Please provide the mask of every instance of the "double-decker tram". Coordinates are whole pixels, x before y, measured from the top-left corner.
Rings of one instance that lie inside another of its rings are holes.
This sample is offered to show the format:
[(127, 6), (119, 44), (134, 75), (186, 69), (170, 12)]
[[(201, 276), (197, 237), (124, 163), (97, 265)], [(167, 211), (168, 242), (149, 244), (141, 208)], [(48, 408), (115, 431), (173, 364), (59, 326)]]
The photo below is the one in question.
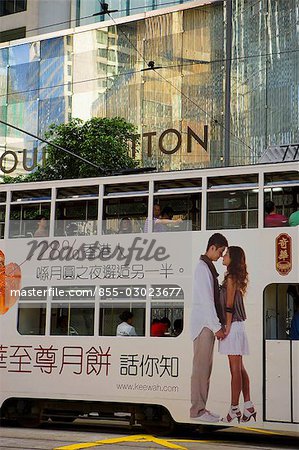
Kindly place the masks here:
[[(0, 185), (1, 284), (0, 337), (1, 417), (35, 425), (49, 419), (71, 421), (84, 414), (98, 413), (98, 417), (127, 418), (132, 424), (139, 423), (150, 431), (168, 432), (177, 424), (201, 424), (200, 417), (190, 418), (193, 347), (190, 331), (191, 309), (195, 266), (201, 254), (205, 253), (208, 240), (216, 232), (223, 234), (230, 245), (243, 247), (246, 257), (249, 282), (245, 298), (246, 326), (250, 352), (244, 359), (250, 379), (251, 396), (257, 415), (250, 420), (250, 427), (292, 431), (299, 431), (299, 341), (290, 331), (299, 313), (299, 226), (264, 227), (264, 203), (270, 200), (274, 202), (277, 212), (288, 217), (299, 208), (298, 162), (282, 163), (164, 173), (152, 173), (87, 179)], [(230, 405), (230, 374), (226, 355), (219, 354), (216, 341), (213, 356), (213, 366), (206, 408), (225, 418)], [(225, 272), (221, 257), (215, 264), (221, 283)]]

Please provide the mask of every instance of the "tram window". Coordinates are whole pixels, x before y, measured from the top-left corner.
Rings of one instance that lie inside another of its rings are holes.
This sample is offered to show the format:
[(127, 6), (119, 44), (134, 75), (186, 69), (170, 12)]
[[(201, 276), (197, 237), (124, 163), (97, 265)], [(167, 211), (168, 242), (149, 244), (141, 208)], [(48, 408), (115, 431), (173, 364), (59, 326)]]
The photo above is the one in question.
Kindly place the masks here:
[(104, 199), (103, 216), (103, 231), (105, 234), (130, 233), (139, 233), (143, 232), (144, 224), (146, 219), (148, 207), (148, 197), (132, 197), (130, 198), (114, 198)]
[(104, 196), (117, 196), (121, 194), (132, 195), (141, 194), (145, 194), (149, 192), (149, 187), (148, 182), (137, 182), (133, 183), (118, 183), (109, 185), (105, 185), (104, 190)]
[(129, 311), (133, 313), (133, 317), (132, 326), (134, 326), (137, 336), (145, 336), (145, 303), (133, 302), (135, 303), (109, 303), (100, 305), (99, 335), (104, 336), (116, 336), (116, 331), (117, 327), (121, 322), (119, 315), (125, 311)]
[(162, 212), (164, 207), (171, 207), (174, 213), (173, 220), (181, 219), (181, 222), (174, 222), (173, 224), (163, 225), (163, 228), (157, 224), (156, 230), (155, 230), (155, 226), (153, 231), (180, 231), (200, 230), (201, 224), (201, 194), (199, 193), (194, 194), (189, 193), (174, 195), (156, 195), (154, 198), (154, 203), (159, 203)]
[(46, 313), (46, 303), (19, 303), (18, 310), (18, 319), (17, 326), (18, 332), (22, 335), (45, 335)]
[(58, 188), (57, 191), (57, 199), (75, 198), (90, 197), (97, 197), (99, 194), (99, 190), (98, 186), (80, 186), (78, 187), (68, 187)]
[(83, 304), (81, 303), (65, 303), (61, 304), (51, 304), (51, 335), (93, 336), (94, 334), (94, 305), (90, 303)]
[(299, 176), (298, 171), (290, 171), (286, 172), (284, 171), (282, 172), (277, 172), (265, 173), (264, 176), (264, 182), (265, 186), (288, 184), (294, 184), (292, 183), (298, 184), (299, 182)]
[(209, 189), (215, 189), (223, 187), (227, 188), (229, 185), (234, 186), (234, 188), (241, 187), (258, 187), (258, 174), (239, 174), (241, 175), (221, 176), (213, 177), (209, 177), (207, 184)]
[(235, 190), (237, 191), (213, 192), (208, 192), (208, 198), (207, 229), (211, 230), (216, 229), (227, 229), (250, 228), (256, 228), (258, 223), (258, 194), (254, 190), (242, 191)]
[(264, 189), (264, 203), (268, 201), (273, 201), (277, 213), (282, 214), (288, 218), (292, 213), (298, 209), (299, 205), (299, 186), (294, 186), (292, 187), (268, 187)]
[(296, 339), (299, 339), (299, 284), (290, 284), (282, 283), (276, 284), (274, 283), (267, 286), (264, 290), (264, 329), (265, 339), (274, 340), (283, 340), (290, 339), (292, 333), (292, 339), (294, 339), (294, 321), (298, 327), (298, 334)]
[(46, 200), (50, 200), (51, 198), (51, 189), (41, 189), (37, 190), (35, 189), (33, 190), (28, 190), (14, 191), (12, 192), (11, 201), (14, 202), (37, 201)]
[(5, 213), (6, 209), (5, 205), (1, 205), (0, 208), (0, 239), (2, 239), (4, 238), (5, 222)]
[(151, 302), (151, 328), (150, 332), (151, 336), (156, 337), (161, 336), (167, 336), (176, 337), (180, 335), (183, 330), (183, 325), (184, 307), (183, 303), (165, 302)]
[(78, 235), (82, 236), (89, 235), (95, 235), (97, 232), (97, 224), (98, 204), (98, 200), (79, 200), (77, 201), (57, 201), (55, 208), (55, 236), (71, 236)]
[(202, 180), (198, 178), (192, 179), (193, 178), (189, 178), (187, 179), (175, 179), (156, 181), (154, 184), (154, 191), (158, 193), (166, 192), (170, 190), (178, 190), (182, 189), (191, 190), (200, 190), (202, 186)]
[(49, 219), (50, 215), (50, 203), (35, 203), (33, 204), (25, 204), (11, 205), (10, 215), (9, 236), (11, 238), (29, 237), (33, 237), (35, 232), (38, 227), (38, 216), (44, 216)]
[(6, 201), (6, 196), (7, 198), (6, 193), (7, 192), (0, 192), (0, 203), (5, 203)]

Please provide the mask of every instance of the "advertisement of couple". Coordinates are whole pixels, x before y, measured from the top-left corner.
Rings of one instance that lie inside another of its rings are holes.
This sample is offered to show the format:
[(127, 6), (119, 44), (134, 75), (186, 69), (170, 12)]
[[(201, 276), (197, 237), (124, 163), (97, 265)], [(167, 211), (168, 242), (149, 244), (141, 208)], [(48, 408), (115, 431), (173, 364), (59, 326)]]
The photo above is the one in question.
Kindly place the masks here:
[[(251, 336), (248, 337), (246, 329), (247, 317), (253, 320), (250, 305), (250, 293), (251, 265), (248, 264), (246, 246), (242, 245), (235, 245), (235, 238), (217, 233), (208, 235), (206, 243), (201, 242), (201, 247), (194, 261), (193, 274), (193, 290), (190, 317), (190, 335), (193, 342), (193, 355), (191, 381), (191, 396), (190, 421), (213, 423), (236, 423), (253, 422), (257, 420), (258, 414), (255, 398), (256, 387), (253, 375), (259, 371), (258, 367), (253, 368), (249, 356), (252, 352), (261, 351), (261, 336), (258, 348), (251, 340)], [(262, 298), (261, 296), (259, 310), (254, 313), (262, 315)]]

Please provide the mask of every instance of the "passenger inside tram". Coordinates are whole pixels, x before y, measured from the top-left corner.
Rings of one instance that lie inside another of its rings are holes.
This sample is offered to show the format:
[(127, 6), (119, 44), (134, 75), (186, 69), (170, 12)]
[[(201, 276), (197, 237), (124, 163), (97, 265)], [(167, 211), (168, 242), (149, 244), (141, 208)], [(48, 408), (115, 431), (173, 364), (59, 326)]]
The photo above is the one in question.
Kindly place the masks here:
[[(161, 212), (161, 208), (159, 203), (154, 203), (153, 208), (153, 229), (155, 226), (156, 221), (160, 218)], [(148, 217), (145, 222), (144, 228), (144, 232), (147, 233), (149, 228), (149, 217)]]
[(162, 210), (159, 218), (155, 220), (153, 232), (160, 232), (169, 231), (169, 230), (182, 222), (181, 218), (174, 220), (173, 221), (174, 212), (173, 208), (169, 206), (165, 206)]
[(277, 227), (286, 226), (288, 225), (288, 221), (287, 217), (282, 214), (277, 214), (275, 205), (273, 201), (267, 201), (264, 208), (266, 213), (265, 220), (265, 227)]
[(170, 335), (169, 328), (170, 330), (171, 323), (169, 319), (166, 317), (161, 318), (163, 319), (155, 318), (153, 320), (151, 326), (151, 336), (154, 337), (161, 337), (165, 336)]
[(298, 210), (292, 213), (289, 218), (289, 225), (292, 226), (298, 226), (299, 224), (299, 208)]
[(133, 232), (133, 227), (131, 219), (128, 217), (122, 217), (119, 224), (119, 228), (118, 232), (121, 234), (128, 234)]
[(132, 324), (134, 315), (133, 314), (133, 313), (127, 310), (126, 310), (121, 313), (119, 317), (122, 322), (117, 326), (116, 335), (117, 336), (137, 336), (137, 334), (135, 328)]
[(48, 226), (48, 222), (46, 217), (42, 215), (40, 215), (36, 218), (38, 222), (36, 231), (34, 233), (34, 237), (47, 237), (49, 234)]

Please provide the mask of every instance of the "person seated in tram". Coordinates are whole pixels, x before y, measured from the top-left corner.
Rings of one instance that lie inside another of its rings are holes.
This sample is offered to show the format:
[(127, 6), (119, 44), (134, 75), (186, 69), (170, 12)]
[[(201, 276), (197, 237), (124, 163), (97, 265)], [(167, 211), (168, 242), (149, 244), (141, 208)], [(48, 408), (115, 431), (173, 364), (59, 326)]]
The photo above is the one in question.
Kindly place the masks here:
[(128, 234), (133, 232), (133, 228), (131, 219), (128, 217), (123, 217), (120, 221), (119, 228), (118, 232), (121, 234)]
[(34, 233), (34, 237), (48, 237), (49, 235), (47, 219), (44, 215), (40, 215), (36, 218), (38, 221), (38, 226), (35, 232)]
[(165, 326), (162, 324), (160, 319), (156, 318), (154, 318), (151, 325), (150, 335), (153, 337), (160, 337), (164, 335)]
[(182, 219), (179, 219), (173, 220), (174, 212), (173, 208), (169, 206), (165, 206), (162, 210), (160, 218), (157, 219), (154, 224), (153, 231), (156, 232), (161, 232), (168, 231), (168, 227), (176, 225), (182, 222)]
[(161, 318), (163, 319), (154, 318), (151, 325), (151, 329), (150, 333), (152, 337), (161, 337), (169, 335), (168, 329), (169, 330), (171, 324), (169, 319), (166, 317)]
[(264, 208), (266, 213), (264, 224), (265, 224), (265, 227), (277, 227), (286, 226), (288, 225), (288, 221), (287, 217), (281, 214), (277, 214), (276, 211), (275, 205), (273, 201), (267, 201), (265, 204)]
[[(154, 203), (153, 208), (153, 220), (152, 218), (153, 224), (153, 228), (154, 228), (156, 221), (160, 218), (161, 212), (161, 208), (159, 204), (158, 203)], [(148, 217), (145, 222), (144, 227), (144, 233), (147, 233), (149, 228), (149, 217)]]
[(298, 210), (292, 213), (289, 218), (289, 225), (292, 226), (298, 226), (299, 224), (299, 208)]
[(126, 310), (121, 313), (119, 317), (122, 322), (117, 326), (116, 335), (117, 336), (137, 336), (137, 334), (135, 328), (132, 324), (133, 320), (133, 313), (127, 310)]

